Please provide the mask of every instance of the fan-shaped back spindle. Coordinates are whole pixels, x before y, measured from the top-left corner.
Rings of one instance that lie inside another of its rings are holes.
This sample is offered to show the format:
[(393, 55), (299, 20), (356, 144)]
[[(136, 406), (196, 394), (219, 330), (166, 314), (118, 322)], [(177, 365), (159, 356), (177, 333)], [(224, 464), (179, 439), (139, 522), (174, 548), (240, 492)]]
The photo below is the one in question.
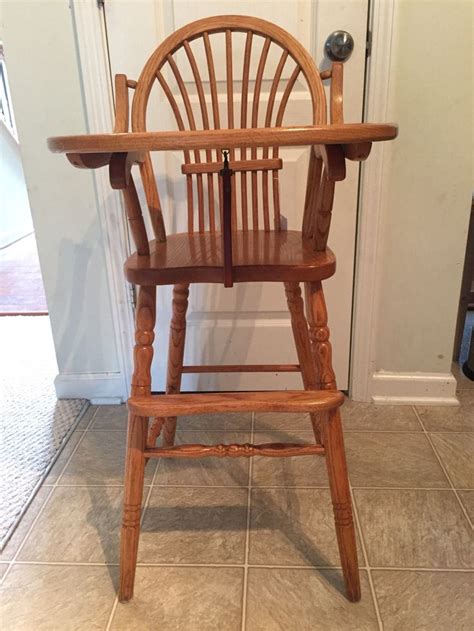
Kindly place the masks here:
[[(137, 83), (132, 108), (132, 131), (147, 131), (146, 120), (147, 108), (152, 87), (158, 82), (169, 104), (179, 130), (234, 128), (248, 128), (282, 126), (287, 105), (298, 79), (305, 80), (312, 104), (312, 124), (324, 124), (326, 120), (326, 101), (319, 73), (311, 57), (296, 39), (282, 29), (264, 20), (241, 16), (218, 16), (197, 21), (178, 30), (161, 44), (147, 62)], [(260, 150), (230, 149), (230, 165), (235, 174), (232, 195), (232, 230), (280, 230), (279, 171), (282, 167), (278, 147), (268, 148)], [(184, 151), (183, 171), (186, 181), (189, 232), (217, 231), (221, 227), (222, 193), (218, 173), (222, 166), (220, 151)], [(219, 36), (225, 47), (225, 57), (222, 65), (224, 76), (218, 76), (215, 63)], [(243, 58), (237, 58), (235, 41), (237, 32), (245, 34)], [(270, 86), (266, 110), (261, 98), (264, 83)], [(198, 50), (208, 65), (205, 71), (197, 61)], [(277, 64), (269, 63), (276, 47)], [(235, 107), (240, 97), (240, 116)], [(218, 94), (218, 82), (225, 87)], [(192, 76), (192, 90), (189, 81), (188, 76)], [(271, 175), (271, 194), (269, 183), (269, 171)], [(241, 65), (242, 75), (236, 71)], [(240, 80), (240, 92), (236, 92)]]

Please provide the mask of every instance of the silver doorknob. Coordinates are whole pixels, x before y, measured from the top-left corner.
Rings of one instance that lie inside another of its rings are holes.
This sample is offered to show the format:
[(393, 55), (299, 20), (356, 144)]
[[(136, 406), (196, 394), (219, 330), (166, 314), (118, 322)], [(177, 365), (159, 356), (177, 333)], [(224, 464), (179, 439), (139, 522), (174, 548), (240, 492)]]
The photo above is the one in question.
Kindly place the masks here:
[(329, 35), (325, 43), (325, 53), (328, 58), (333, 61), (345, 62), (352, 54), (354, 47), (354, 41), (350, 33), (342, 30), (338, 30)]

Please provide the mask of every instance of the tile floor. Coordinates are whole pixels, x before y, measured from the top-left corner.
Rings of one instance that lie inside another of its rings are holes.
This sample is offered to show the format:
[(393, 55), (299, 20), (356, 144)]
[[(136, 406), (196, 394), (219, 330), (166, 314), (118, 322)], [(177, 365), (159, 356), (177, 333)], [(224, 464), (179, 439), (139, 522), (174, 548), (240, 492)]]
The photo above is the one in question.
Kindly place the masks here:
[[(473, 629), (474, 560), (471, 522), (474, 510), (473, 441), (474, 419), (474, 390), (469, 381), (461, 385), (459, 408), (378, 407), (348, 402), (343, 409), (347, 451), (355, 506), (363, 597), (359, 604), (349, 604), (344, 596), (324, 461), (319, 458), (177, 461), (150, 462), (147, 475), (135, 599), (127, 605), (116, 604), (118, 550), (126, 415), (124, 407), (91, 408), (81, 422), (0, 559), (0, 574), (3, 578), (0, 617), (5, 629), (33, 631), (148, 630), (316, 630), (333, 631), (383, 629), (387, 631)], [(257, 414), (228, 417), (225, 424), (218, 418), (182, 419), (180, 437), (188, 441), (220, 441), (284, 439), (312, 439), (307, 420), (296, 415)]]

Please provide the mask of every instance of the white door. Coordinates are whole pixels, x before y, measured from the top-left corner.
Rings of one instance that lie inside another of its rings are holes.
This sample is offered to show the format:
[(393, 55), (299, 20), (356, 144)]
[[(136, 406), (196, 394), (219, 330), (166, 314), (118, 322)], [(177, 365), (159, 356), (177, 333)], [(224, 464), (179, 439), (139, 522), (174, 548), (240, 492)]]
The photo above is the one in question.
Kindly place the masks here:
[[(343, 29), (350, 32), (355, 40), (355, 51), (345, 65), (344, 98), (346, 122), (359, 122), (362, 116), (368, 0), (325, 1), (299, 0), (246, 1), (237, 3), (224, 0), (191, 1), (187, 0), (148, 0), (142, 1), (106, 0), (104, 8), (112, 73), (124, 73), (131, 79), (137, 79), (145, 62), (160, 42), (173, 31), (190, 22), (206, 16), (236, 13), (258, 17), (274, 22), (294, 35), (310, 51), (320, 68), (329, 66), (323, 55), (324, 42), (331, 31)], [(185, 364), (297, 363), (283, 286), (281, 283), (236, 284), (232, 290), (213, 284), (191, 286), (185, 354)], [(339, 388), (348, 389), (348, 382), (359, 165), (350, 162), (346, 180), (337, 186), (329, 246), (337, 255), (337, 274), (325, 283), (333, 348), (333, 360)], [(180, 173), (182, 152), (153, 155), (168, 233), (186, 230), (186, 216), (184, 178)], [(184, 375), (182, 390), (240, 390), (301, 388), (301, 377), (295, 373), (221, 374)], [(281, 181), (281, 209), (290, 229), (300, 229), (305, 192), (308, 148), (284, 148), (280, 153), (285, 165)], [(159, 288), (157, 322), (152, 389), (156, 391), (164, 390), (171, 297), (170, 288)], [(303, 92), (285, 114), (284, 125), (295, 125), (309, 122), (310, 98)], [(158, 91), (152, 105), (150, 129), (166, 129), (169, 122), (169, 107)], [(235, 42), (234, 55), (238, 54), (239, 42)], [(266, 97), (264, 83), (260, 100)], [(215, 63), (224, 63), (217, 55)], [(183, 77), (192, 81), (191, 75)]]

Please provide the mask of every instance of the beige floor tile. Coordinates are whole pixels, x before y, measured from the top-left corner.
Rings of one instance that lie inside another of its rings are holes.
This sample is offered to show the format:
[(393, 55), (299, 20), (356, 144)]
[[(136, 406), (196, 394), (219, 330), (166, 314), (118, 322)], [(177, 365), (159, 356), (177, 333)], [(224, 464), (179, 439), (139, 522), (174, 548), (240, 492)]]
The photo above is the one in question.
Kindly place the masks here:
[(312, 427), (309, 414), (301, 413), (255, 413), (255, 431), (271, 432), (275, 430), (285, 430), (308, 431), (312, 432)]
[(342, 577), (338, 570), (279, 569), (249, 568), (248, 581), (247, 612), (247, 631), (335, 631), (362, 631), (377, 630), (378, 626), (368, 580), (365, 572), (361, 571), (362, 600), (358, 603), (351, 603), (345, 598)]
[(137, 569), (134, 599), (126, 604), (118, 604), (111, 627), (112, 631), (178, 630), (189, 631), (236, 631), (241, 629), (241, 609), (243, 582), (243, 568), (142, 567)]
[[(329, 490), (323, 489), (253, 489), (252, 495), (251, 509), (249, 563), (259, 565), (310, 565), (323, 567), (340, 565), (331, 500)], [(359, 548), (359, 560), (363, 559)]]
[(453, 406), (437, 407), (433, 406), (416, 408), (427, 431), (437, 432), (460, 431), (474, 431), (474, 391), (465, 390), (456, 392), (460, 402), (460, 406)]
[(474, 434), (462, 433), (431, 434), (431, 438), (436, 450), (442, 461), (448, 473), (455, 488), (474, 488)]
[(474, 590), (474, 574), (465, 572), (424, 572), (402, 571), (373, 571), (372, 576), (385, 631), (392, 631), (428, 629), (432, 631), (446, 631), (450, 629), (457, 631), (469, 631), (472, 627), (474, 616), (472, 597)]
[(9, 566), (9, 564), (0, 562), (0, 579), (3, 577), (7, 570)]
[[(214, 485), (237, 486), (247, 486), (249, 482), (249, 468), (250, 462), (248, 458), (222, 458), (211, 458), (189, 459), (163, 459), (156, 477), (156, 483), (160, 485), (176, 485), (203, 486)], [(177, 432), (176, 444), (186, 444), (197, 443), (201, 444), (238, 443), (248, 443), (251, 435), (247, 432), (211, 432), (201, 431), (199, 432)]]
[(217, 430), (236, 431), (248, 431), (251, 429), (252, 417), (252, 413), (223, 413), (221, 414), (214, 414), (186, 416), (178, 417), (178, 429), (187, 431), (200, 430), (208, 430), (213, 431)]
[(391, 487), (425, 487), (444, 488), (449, 487), (449, 483), (428, 440), (423, 433), (379, 432), (347, 432), (345, 436), (345, 442), (350, 478), (353, 486)]
[(81, 431), (85, 430), (89, 426), (90, 422), (94, 415), (96, 411), (98, 406), (90, 405), (89, 406), (86, 411), (81, 418), (76, 428), (77, 431)]
[[(324, 457), (316, 456), (302, 456), (287, 458), (276, 458), (256, 457), (253, 461), (252, 486), (320, 486), (327, 487), (328, 483), (326, 465)], [(254, 443), (286, 442), (297, 443), (309, 443), (314, 444), (315, 440), (313, 432), (299, 432), (292, 430), (268, 433), (260, 432), (255, 434)]]
[(376, 405), (371, 403), (366, 403), (356, 402), (347, 398), (341, 409), (341, 413), (344, 430), (350, 431), (423, 431), (413, 409), (411, 406)]
[(46, 487), (41, 487), (38, 491), (6, 545), (3, 551), (0, 552), (0, 560), (7, 561), (12, 560), (24, 539), (34, 520), (43, 506), (46, 499), (51, 491), (51, 489)]
[(474, 491), (458, 491), (458, 494), (471, 520), (474, 522)]
[(90, 427), (91, 430), (101, 429), (126, 430), (128, 414), (127, 406), (123, 404), (124, 405), (104, 405), (98, 406), (97, 412), (93, 421)]
[(117, 562), (119, 550), (119, 530), (122, 506), (122, 489), (118, 487), (56, 487), (40, 517), (36, 523), (19, 555), (20, 561), (88, 562)]
[(370, 563), (373, 567), (454, 568), (464, 569), (472, 567), (474, 563), (473, 549), (470, 528), (454, 494), (452, 491), (396, 490), (368, 490), (356, 489), (354, 493)]
[(44, 484), (49, 485), (55, 484), (62, 472), (67, 462), (74, 450), (78, 442), (84, 435), (84, 431), (74, 431), (70, 437), (50, 471), (44, 480)]
[(0, 590), (1, 595), (0, 618), (4, 629), (10, 631), (104, 631), (115, 598), (114, 581), (109, 573), (115, 571), (105, 567), (26, 565), (15, 565), (10, 572)]
[(246, 532), (248, 489), (228, 488), (195, 488), (155, 487), (152, 491), (144, 518), (140, 540), (139, 553), (139, 562), (146, 563), (243, 563)]
[[(60, 485), (80, 484), (103, 485), (123, 484), (126, 441), (126, 433), (119, 431), (88, 431), (80, 445), (59, 480)], [(156, 460), (149, 460), (145, 472), (145, 483), (151, 482), (156, 465)]]

